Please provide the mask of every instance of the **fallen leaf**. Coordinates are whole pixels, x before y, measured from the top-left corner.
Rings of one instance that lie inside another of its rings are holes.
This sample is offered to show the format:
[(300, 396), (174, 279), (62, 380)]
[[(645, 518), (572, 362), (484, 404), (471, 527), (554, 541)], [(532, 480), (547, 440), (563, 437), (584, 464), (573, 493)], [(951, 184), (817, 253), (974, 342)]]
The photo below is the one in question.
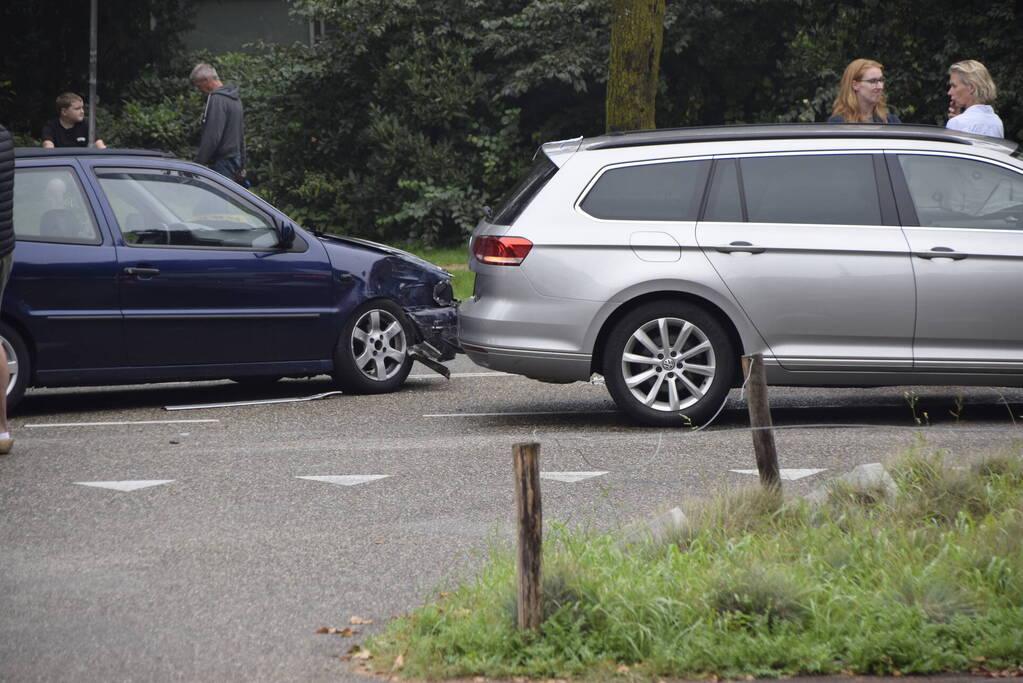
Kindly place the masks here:
[(404, 665), (404, 659), (403, 654), (398, 654), (394, 661), (392, 667), (392, 671), (400, 670)]
[(352, 654), (352, 659), (363, 660), (369, 660), (372, 656), (369, 650), (364, 649), (360, 649)]
[(358, 616), (352, 616), (349, 621), (350, 624), (357, 625), (371, 625), (374, 623), (373, 620), (367, 619), (362, 618)]
[(350, 637), (361, 632), (357, 629), (329, 627), (322, 627), (315, 632), (319, 634), (323, 634), (340, 635), (344, 637)]
[(629, 671), (629, 667), (626, 665), (620, 665), (616, 670), (620, 673), (626, 673)]

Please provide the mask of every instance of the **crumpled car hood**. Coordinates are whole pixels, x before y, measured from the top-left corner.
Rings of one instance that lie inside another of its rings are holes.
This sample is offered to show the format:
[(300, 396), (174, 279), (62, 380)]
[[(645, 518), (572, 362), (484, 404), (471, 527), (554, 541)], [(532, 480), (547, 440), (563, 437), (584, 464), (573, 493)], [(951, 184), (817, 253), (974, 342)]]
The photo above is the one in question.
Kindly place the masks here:
[(452, 274), (442, 268), (411, 253), (398, 248), (364, 239), (334, 234), (317, 233), (317, 237), (322, 241), (327, 243), (334, 242), (356, 245), (390, 255), (400, 257), (438, 275), (450, 278)]

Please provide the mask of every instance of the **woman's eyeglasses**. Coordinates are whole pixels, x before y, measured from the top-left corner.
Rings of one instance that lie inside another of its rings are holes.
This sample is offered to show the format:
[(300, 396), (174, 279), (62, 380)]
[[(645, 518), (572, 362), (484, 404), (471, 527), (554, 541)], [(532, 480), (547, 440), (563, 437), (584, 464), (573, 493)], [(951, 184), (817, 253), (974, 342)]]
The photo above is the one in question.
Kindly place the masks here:
[(878, 85), (882, 85), (886, 82), (884, 78), (874, 78), (870, 79), (854, 79), (858, 82), (862, 82), (867, 83), (872, 86)]

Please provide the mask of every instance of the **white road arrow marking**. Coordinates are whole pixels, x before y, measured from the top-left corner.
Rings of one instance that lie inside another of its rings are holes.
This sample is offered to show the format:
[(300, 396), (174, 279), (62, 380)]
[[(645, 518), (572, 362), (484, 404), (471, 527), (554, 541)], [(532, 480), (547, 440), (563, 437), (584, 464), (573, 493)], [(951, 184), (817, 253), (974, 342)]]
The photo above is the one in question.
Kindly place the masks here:
[(540, 472), (540, 479), (554, 480), (569, 483), (573, 483), (600, 476), (609, 473), (606, 471), (592, 471), (556, 472), (553, 471), (549, 472)]
[[(817, 474), (827, 470), (823, 469), (800, 468), (784, 469), (779, 469), (781, 480), (796, 480)], [(732, 469), (731, 472), (745, 474), (758, 475), (759, 471), (755, 469)]]
[(127, 480), (125, 481), (107, 481), (85, 482), (74, 482), (75, 484), (85, 486), (103, 488), (127, 492), (165, 484), (173, 482), (175, 480)]
[(353, 486), (389, 477), (391, 475), (341, 475), (337, 476), (298, 476), (297, 478), (333, 484), (348, 486)]

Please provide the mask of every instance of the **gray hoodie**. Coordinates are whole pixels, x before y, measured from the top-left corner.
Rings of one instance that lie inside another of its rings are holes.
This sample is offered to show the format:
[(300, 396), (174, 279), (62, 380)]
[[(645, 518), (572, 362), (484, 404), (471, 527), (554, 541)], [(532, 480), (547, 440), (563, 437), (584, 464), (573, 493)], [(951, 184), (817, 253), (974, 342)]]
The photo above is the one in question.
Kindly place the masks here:
[(202, 128), (201, 140), (196, 160), (205, 165), (228, 157), (239, 156), (243, 168), (245, 163), (244, 131), (243, 124), (243, 109), (238, 87), (233, 84), (226, 84), (209, 93), (201, 124)]

